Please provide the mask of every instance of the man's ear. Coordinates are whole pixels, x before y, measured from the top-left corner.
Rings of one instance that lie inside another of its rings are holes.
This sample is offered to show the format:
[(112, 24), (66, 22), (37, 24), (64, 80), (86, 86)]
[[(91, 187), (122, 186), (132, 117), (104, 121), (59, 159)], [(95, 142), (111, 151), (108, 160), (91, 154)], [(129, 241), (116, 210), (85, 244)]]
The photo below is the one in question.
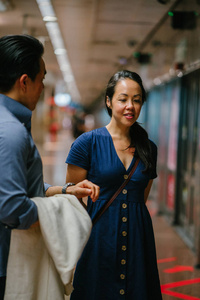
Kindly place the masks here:
[(28, 79), (28, 75), (27, 74), (23, 74), (19, 79), (20, 86), (23, 91), (26, 91)]

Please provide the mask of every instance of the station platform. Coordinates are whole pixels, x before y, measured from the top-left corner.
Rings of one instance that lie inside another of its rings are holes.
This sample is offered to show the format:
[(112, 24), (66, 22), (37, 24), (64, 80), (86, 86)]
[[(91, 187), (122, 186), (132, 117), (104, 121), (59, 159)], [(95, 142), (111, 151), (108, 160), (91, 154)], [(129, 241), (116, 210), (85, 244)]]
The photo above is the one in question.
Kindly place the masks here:
[[(195, 268), (196, 259), (194, 254), (177, 233), (174, 227), (170, 224), (165, 216), (161, 216), (157, 214), (156, 206), (153, 200), (148, 200), (147, 206), (152, 217), (153, 224), (156, 243), (158, 267), (159, 271), (163, 300), (173, 300), (177, 299), (192, 300), (200, 300), (200, 269)], [(61, 132), (56, 136), (47, 135), (43, 144), (36, 142), (38, 148), (42, 157), (43, 163), (45, 181), (53, 185), (61, 185), (65, 183), (66, 171), (66, 166), (65, 161), (71, 145), (74, 139), (73, 138), (70, 131), (65, 130)], [(70, 299), (67, 296), (66, 300)]]
[(160, 278), (163, 300), (183, 299), (188, 300), (200, 300), (200, 269), (195, 268), (196, 260), (194, 253), (190, 250), (173, 228), (167, 221), (164, 216), (158, 216), (155, 214), (152, 218), (156, 243), (157, 255), (158, 266)]

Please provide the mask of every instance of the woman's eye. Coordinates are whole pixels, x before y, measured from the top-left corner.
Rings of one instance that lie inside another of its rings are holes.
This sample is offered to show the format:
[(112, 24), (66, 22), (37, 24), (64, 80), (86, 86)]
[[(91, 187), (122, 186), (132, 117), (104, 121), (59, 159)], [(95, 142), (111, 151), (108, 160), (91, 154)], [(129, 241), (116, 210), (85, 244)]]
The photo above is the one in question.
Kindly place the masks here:
[(135, 99), (134, 102), (139, 103), (141, 103), (141, 100), (139, 99)]
[(125, 99), (119, 99), (119, 101), (124, 102), (127, 100)]

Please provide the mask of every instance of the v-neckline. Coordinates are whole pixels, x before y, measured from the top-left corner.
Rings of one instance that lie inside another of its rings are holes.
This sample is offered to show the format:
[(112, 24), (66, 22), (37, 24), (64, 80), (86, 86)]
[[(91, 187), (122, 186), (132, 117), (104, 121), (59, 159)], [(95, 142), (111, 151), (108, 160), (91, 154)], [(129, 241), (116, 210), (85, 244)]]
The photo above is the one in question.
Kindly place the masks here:
[(135, 160), (134, 154), (133, 157), (130, 164), (127, 169), (125, 167), (117, 152), (114, 144), (113, 139), (110, 133), (106, 127), (105, 125), (104, 129), (105, 128), (112, 142), (112, 146), (119, 161), (123, 167), (126, 172), (128, 172), (132, 165)]

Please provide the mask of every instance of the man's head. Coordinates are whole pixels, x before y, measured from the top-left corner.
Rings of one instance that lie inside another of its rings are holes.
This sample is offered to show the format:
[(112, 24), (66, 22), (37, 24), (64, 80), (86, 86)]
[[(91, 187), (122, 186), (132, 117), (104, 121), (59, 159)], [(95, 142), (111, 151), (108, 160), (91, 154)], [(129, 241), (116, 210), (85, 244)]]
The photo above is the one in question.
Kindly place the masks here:
[(42, 60), (42, 56), (44, 52), (44, 47), (38, 40), (31, 36), (25, 35), (8, 35), (0, 38), (0, 93), (8, 95), (17, 95), (13, 98), (29, 108), (29, 109), (33, 110), (38, 100), (43, 87), (42, 81), (46, 72), (45, 69), (44, 61)]

